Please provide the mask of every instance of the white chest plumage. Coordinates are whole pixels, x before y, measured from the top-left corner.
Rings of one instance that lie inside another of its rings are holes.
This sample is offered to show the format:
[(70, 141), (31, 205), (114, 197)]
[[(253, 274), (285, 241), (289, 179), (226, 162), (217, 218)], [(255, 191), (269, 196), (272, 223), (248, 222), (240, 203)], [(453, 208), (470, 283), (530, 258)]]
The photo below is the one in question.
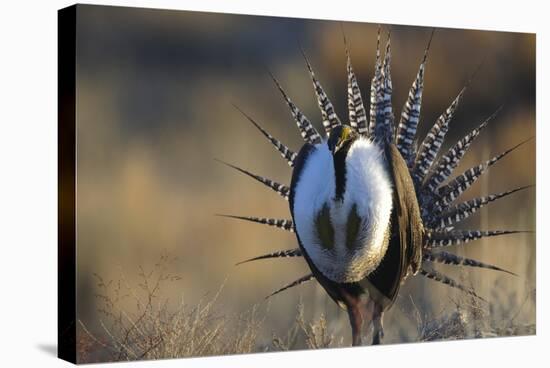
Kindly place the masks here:
[[(293, 211), (296, 230), (308, 255), (319, 270), (328, 278), (336, 282), (354, 282), (362, 279), (378, 266), (387, 249), (386, 233), (389, 225), (392, 208), (392, 185), (383, 153), (377, 145), (364, 138), (359, 138), (350, 147), (345, 161), (346, 169), (346, 178), (344, 195), (340, 200), (335, 199), (336, 186), (333, 156), (325, 142), (316, 145), (304, 164), (301, 174), (295, 186)], [(319, 215), (323, 209), (328, 209), (330, 220), (332, 242), (329, 248), (321, 239), (316, 222)], [(358, 232), (349, 240), (348, 223), (352, 210), (356, 213), (359, 219)]]

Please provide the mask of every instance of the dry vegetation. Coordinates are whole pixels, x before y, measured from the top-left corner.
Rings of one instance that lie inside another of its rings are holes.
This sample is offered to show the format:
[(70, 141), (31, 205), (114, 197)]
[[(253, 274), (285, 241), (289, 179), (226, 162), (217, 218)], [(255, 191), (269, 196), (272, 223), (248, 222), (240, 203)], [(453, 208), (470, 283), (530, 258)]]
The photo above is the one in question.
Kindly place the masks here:
[[(118, 281), (106, 281), (99, 275), (95, 275), (100, 292), (96, 294), (101, 329), (92, 333), (83, 321), (78, 322), (78, 362), (85, 363), (112, 361), (123, 361), (250, 353), (254, 352), (328, 348), (345, 346), (343, 336), (334, 336), (328, 327), (325, 314), (308, 321), (304, 314), (304, 306), (301, 301), (297, 307), (295, 322), (284, 336), (273, 335), (268, 341), (259, 337), (265, 328), (264, 317), (269, 311), (269, 304), (252, 306), (248, 311), (234, 316), (223, 313), (223, 309), (219, 302), (219, 297), (223, 290), (224, 284), (212, 295), (206, 295), (195, 305), (189, 306), (182, 297), (176, 302), (161, 296), (163, 287), (180, 281), (180, 277), (169, 273), (169, 265), (177, 259), (164, 253), (150, 271), (139, 266), (139, 283), (135, 286), (130, 284), (122, 271)], [(442, 311), (436, 318), (424, 314), (411, 302), (414, 308), (411, 317), (417, 325), (417, 341), (429, 341), (531, 334), (535, 333), (535, 324), (520, 325), (514, 321), (524, 305), (510, 307), (510, 319), (493, 322), (489, 317), (492, 307), (472, 297), (466, 296), (452, 302), (453, 312)], [(121, 307), (127, 299), (131, 300), (135, 307), (127, 309)], [(535, 298), (532, 292), (526, 298)]]
[[(135, 360), (250, 353), (260, 351), (281, 351), (305, 348), (328, 348), (342, 345), (333, 343), (335, 339), (328, 331), (325, 316), (312, 323), (305, 322), (303, 305), (299, 303), (295, 326), (283, 337), (274, 336), (270, 344), (262, 346), (259, 342), (258, 335), (264, 319), (258, 314), (260, 306), (256, 305), (249, 310), (237, 316), (222, 315), (217, 302), (224, 285), (213, 295), (206, 295), (198, 304), (191, 306), (186, 304), (183, 297), (176, 303), (171, 303), (169, 299), (160, 297), (161, 290), (166, 284), (179, 281), (181, 277), (169, 274), (168, 270), (170, 263), (176, 260), (164, 253), (151, 271), (147, 271), (140, 267), (138, 276), (141, 281), (136, 287), (130, 285), (123, 273), (118, 281), (105, 281), (101, 276), (96, 274), (97, 286), (100, 291), (96, 296), (99, 304), (98, 312), (102, 317), (100, 321), (101, 333), (92, 333), (83, 322), (79, 321), (78, 341), (79, 363), (86, 363), (105, 361)], [(136, 306), (133, 311), (120, 309), (121, 302), (130, 298)]]

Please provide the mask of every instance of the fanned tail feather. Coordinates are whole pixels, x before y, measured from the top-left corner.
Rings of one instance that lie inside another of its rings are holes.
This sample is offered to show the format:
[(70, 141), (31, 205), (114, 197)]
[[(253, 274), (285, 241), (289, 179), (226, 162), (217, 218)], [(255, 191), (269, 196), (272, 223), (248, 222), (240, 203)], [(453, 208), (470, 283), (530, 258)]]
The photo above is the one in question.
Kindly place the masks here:
[(533, 185), (528, 185), (503, 192), (486, 196), (476, 198), (456, 205), (444, 211), (443, 213), (436, 217), (435, 221), (429, 225), (435, 226), (438, 228), (445, 228), (462, 221), (477, 212), (479, 209), (492, 202), (522, 190), (533, 187)]
[(485, 302), (487, 302), (486, 300), (478, 295), (470, 288), (468, 288), (457, 282), (451, 278), (435, 270), (431, 270), (421, 269), (420, 274), (430, 279), (444, 284), (451, 287), (456, 288), (464, 292)]
[(359, 86), (351, 63), (351, 59), (345, 36), (344, 37), (344, 41), (346, 49), (347, 63), (347, 91), (348, 101), (349, 119), (351, 127), (355, 129), (360, 135), (368, 135), (368, 124), (366, 112), (363, 102)]
[(369, 133), (372, 139), (375, 135), (375, 130), (377, 123), (377, 117), (381, 108), (383, 95), (382, 94), (382, 65), (380, 55), (380, 42), (381, 30), (380, 26), (378, 27), (377, 40), (376, 57), (374, 74), (371, 83), (370, 92)]
[(464, 87), (455, 99), (454, 99), (452, 103), (438, 119), (423, 141), (418, 152), (412, 176), (416, 182), (420, 186), (432, 165), (443, 143), (446, 134), (449, 128), (449, 124), (465, 92), (465, 88)]
[(268, 295), (265, 299), (267, 299), (279, 293), (288, 289), (299, 285), (303, 283), (311, 280), (315, 278), (313, 274), (309, 274), (307, 275), (302, 277), (298, 279), (293, 282), (288, 284)]
[(263, 128), (252, 118), (237, 106), (235, 105), (233, 106), (243, 115), (265, 136), (280, 153), (287, 162), (290, 167), (294, 167), (294, 162), (297, 156), (297, 154), (291, 150), (285, 145), (275, 138), (270, 134)]
[(449, 231), (444, 230), (440, 231), (427, 231), (425, 247), (432, 248), (444, 247), (468, 243), (482, 238), (519, 233), (528, 233), (528, 231), (508, 230), (451, 230)]
[(487, 264), (473, 259), (462, 257), (451, 253), (440, 251), (435, 253), (433, 252), (424, 252), (423, 257), (424, 261), (433, 262), (443, 263), (449, 265), (458, 265), (473, 267), (488, 269), (507, 273), (516, 276), (518, 276), (514, 273), (506, 270), (493, 265)]
[(241, 216), (222, 214), (218, 214), (217, 216), (225, 217), (253, 222), (274, 227), (291, 232), (294, 232), (294, 226), (292, 220), (284, 219), (264, 218), (248, 216)]
[(308, 71), (312, 80), (314, 88), (317, 98), (318, 105), (321, 111), (322, 117), (322, 123), (324, 128), (327, 135), (328, 136), (333, 128), (341, 124), (340, 120), (335, 112), (334, 107), (320, 83), (317, 79), (309, 61), (304, 51), (302, 49), (301, 51), (307, 66)]
[(426, 180), (426, 184), (424, 186), (425, 190), (432, 192), (451, 175), (453, 171), (458, 165), (460, 161), (464, 156), (473, 141), (478, 137), (481, 132), (493, 118), (497, 115), (501, 108), (500, 108), (484, 121), (476, 128), (457, 142), (447, 153), (438, 160), (435, 166), (436, 168), (431, 176)]
[(382, 124), (379, 128), (378, 132), (375, 131), (375, 135), (380, 138), (385, 142), (392, 142), (394, 135), (394, 118), (392, 106), (392, 93), (393, 89), (391, 77), (391, 41), (390, 34), (388, 34), (388, 38), (386, 46), (384, 59), (382, 69), (382, 90), (383, 98), (382, 103), (381, 118)]
[(321, 143), (322, 139), (321, 137), (314, 127), (307, 118), (297, 107), (290, 99), (276, 78), (271, 74), (270, 75), (286, 102), (289, 107), (299, 129), (302, 137), (304, 141), (308, 143), (315, 144)]
[(258, 260), (276, 258), (302, 257), (302, 253), (300, 249), (296, 248), (297, 249), (284, 250), (271, 253), (251, 258), (237, 263), (236, 265), (238, 265)]
[(435, 30), (432, 30), (424, 55), (415, 79), (409, 91), (408, 97), (402, 111), (400, 121), (396, 133), (396, 145), (410, 169), (414, 164), (414, 160), (416, 148), (414, 142), (420, 117), (425, 69), (428, 53)]
[(447, 184), (438, 189), (434, 206), (434, 210), (439, 211), (445, 208), (476, 182), (479, 177), (490, 167), (510, 153), (532, 139), (532, 137), (522, 142), (479, 165), (472, 167), (453, 179)]
[(215, 160), (219, 162), (240, 172), (256, 180), (261, 183), (270, 188), (286, 200), (288, 200), (290, 189), (288, 186), (284, 185), (272, 180), (259, 175), (254, 174), (246, 170), (218, 159)]

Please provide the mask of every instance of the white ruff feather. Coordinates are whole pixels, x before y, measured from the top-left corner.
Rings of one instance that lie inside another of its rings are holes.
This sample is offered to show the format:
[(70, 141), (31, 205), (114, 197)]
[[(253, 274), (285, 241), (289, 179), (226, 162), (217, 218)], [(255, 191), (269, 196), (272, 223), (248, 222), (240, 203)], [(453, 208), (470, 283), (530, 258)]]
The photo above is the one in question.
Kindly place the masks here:
[[(383, 153), (379, 147), (365, 138), (360, 138), (350, 147), (346, 161), (346, 181), (343, 201), (335, 201), (335, 175), (333, 157), (325, 142), (317, 145), (308, 158), (295, 188), (294, 206), (293, 210), (296, 230), (308, 255), (319, 270), (328, 278), (336, 282), (355, 282), (361, 280), (378, 266), (387, 249), (386, 232), (390, 223), (392, 207), (392, 186)], [(330, 250), (323, 247), (316, 231), (315, 219), (325, 204), (329, 207), (331, 220), (334, 231), (334, 247)], [(352, 249), (346, 248), (346, 225), (351, 209), (355, 204), (361, 221), (359, 233)]]

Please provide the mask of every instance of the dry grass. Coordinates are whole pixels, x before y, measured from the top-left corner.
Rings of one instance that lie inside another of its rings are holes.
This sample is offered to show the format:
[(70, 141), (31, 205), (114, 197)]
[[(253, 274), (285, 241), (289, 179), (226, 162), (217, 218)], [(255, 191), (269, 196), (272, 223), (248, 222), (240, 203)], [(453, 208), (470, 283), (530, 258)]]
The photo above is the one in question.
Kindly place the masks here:
[[(141, 267), (138, 275), (141, 281), (136, 287), (128, 283), (124, 273), (116, 283), (111, 281), (106, 282), (96, 274), (98, 288), (102, 291), (96, 295), (100, 306), (98, 311), (102, 317), (100, 321), (101, 333), (92, 333), (83, 322), (79, 320), (79, 362), (138, 360), (245, 353), (253, 352), (256, 345), (257, 333), (262, 320), (258, 318), (256, 306), (234, 318), (220, 314), (214, 309), (223, 286), (212, 296), (207, 295), (193, 307), (186, 304), (183, 297), (176, 303), (170, 303), (170, 299), (160, 297), (160, 291), (169, 283), (178, 282), (180, 278), (168, 272), (169, 266), (175, 259), (163, 254), (152, 270), (147, 272)], [(129, 298), (136, 304), (132, 311), (121, 309), (122, 302)]]
[[(305, 316), (303, 302), (298, 303), (295, 321), (284, 337), (273, 334), (271, 339), (262, 339), (260, 334), (265, 333), (264, 318), (269, 312), (269, 305), (255, 305), (247, 311), (235, 316), (223, 314), (219, 299), (225, 285), (223, 284), (214, 295), (206, 295), (192, 307), (186, 304), (183, 297), (174, 304), (167, 297), (161, 297), (161, 290), (169, 284), (180, 282), (180, 277), (169, 273), (170, 266), (176, 259), (164, 254), (149, 272), (140, 266), (138, 276), (141, 281), (133, 287), (122, 272), (119, 280), (106, 282), (101, 276), (95, 275), (100, 292), (96, 294), (101, 329), (93, 333), (83, 322), (79, 321), (78, 340), (78, 363), (114, 361), (124, 361), (249, 353), (267, 351), (285, 351), (305, 349), (321, 349), (345, 346), (343, 337), (335, 337), (330, 331), (324, 314), (309, 321)], [(453, 311), (444, 310), (436, 316), (425, 315), (411, 300), (413, 308), (410, 315), (417, 327), (417, 341), (454, 340), (458, 339), (531, 334), (535, 334), (535, 324), (517, 324), (515, 319), (529, 298), (534, 298), (534, 290), (521, 305), (510, 306), (509, 319), (495, 321), (490, 318), (494, 307), (469, 296), (452, 299), (450, 305)], [(134, 304), (134, 308), (123, 308), (129, 298)]]

